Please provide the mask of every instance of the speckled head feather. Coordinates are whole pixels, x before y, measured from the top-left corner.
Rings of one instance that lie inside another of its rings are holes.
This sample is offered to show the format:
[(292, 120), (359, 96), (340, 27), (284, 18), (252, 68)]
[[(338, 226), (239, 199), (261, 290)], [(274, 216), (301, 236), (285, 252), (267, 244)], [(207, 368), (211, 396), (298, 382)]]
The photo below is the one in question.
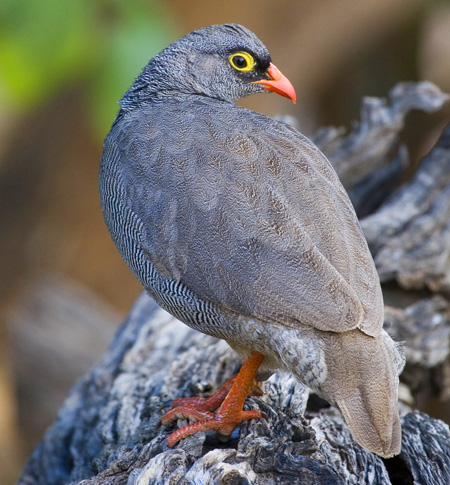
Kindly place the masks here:
[[(198, 29), (175, 41), (153, 58), (125, 94), (121, 102), (122, 108), (127, 109), (134, 105), (138, 105), (153, 97), (174, 97), (177, 93), (202, 95), (225, 101), (233, 102), (248, 95), (264, 91), (264, 87), (258, 84), (251, 84), (252, 81), (267, 77), (266, 72), (271, 60), (268, 50), (253, 32), (238, 24), (226, 24), (224, 25), (214, 25)], [(245, 50), (252, 54), (257, 63), (255, 71), (245, 73), (234, 70), (227, 60), (231, 53)]]

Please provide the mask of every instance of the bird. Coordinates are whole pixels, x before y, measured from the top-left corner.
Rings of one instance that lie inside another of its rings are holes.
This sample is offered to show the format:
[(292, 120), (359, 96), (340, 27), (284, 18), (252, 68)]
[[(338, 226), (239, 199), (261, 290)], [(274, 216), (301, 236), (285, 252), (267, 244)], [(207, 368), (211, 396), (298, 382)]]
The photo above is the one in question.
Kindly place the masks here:
[(209, 398), (190, 397), (173, 400), (171, 408), (162, 416), (162, 423), (169, 425), (182, 416), (193, 421), (168, 435), (168, 447), (199, 431), (215, 430), (219, 439), (226, 440), (242, 421), (261, 418), (260, 410), (242, 410), (246, 397), (261, 394), (260, 383), (278, 370), (292, 372), (296, 378), (339, 410), (358, 444), (383, 458), (397, 455), (401, 449), (401, 428), (398, 407), (398, 383), (404, 360), (401, 348), (383, 328), (384, 312), (383, 297), (376, 269), (353, 207), (337, 175), (326, 157), (310, 140), (288, 124), (235, 104), (240, 99), (251, 94), (274, 92), (296, 102), (295, 87), (273, 63), (268, 50), (254, 33), (237, 23), (202, 27), (175, 41), (150, 60), (121, 99), (119, 110), (104, 143), (99, 176), (100, 201), (105, 223), (120, 254), (150, 296), (164, 309), (197, 331), (225, 340), (243, 361), (241, 370)]

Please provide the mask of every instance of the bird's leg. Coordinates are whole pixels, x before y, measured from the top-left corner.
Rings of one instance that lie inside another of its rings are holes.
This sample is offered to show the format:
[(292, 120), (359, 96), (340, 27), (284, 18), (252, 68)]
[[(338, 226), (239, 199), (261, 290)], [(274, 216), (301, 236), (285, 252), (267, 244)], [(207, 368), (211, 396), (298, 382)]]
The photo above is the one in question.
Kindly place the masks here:
[[(215, 430), (219, 438), (229, 437), (234, 429), (241, 421), (260, 418), (261, 414), (259, 410), (244, 411), (243, 407), (246, 397), (253, 394), (261, 395), (261, 390), (255, 380), (256, 373), (265, 356), (253, 351), (243, 364), (238, 374), (230, 379), (210, 398), (185, 398), (174, 401), (170, 410), (161, 418), (162, 424), (167, 424), (181, 417), (191, 418), (197, 422), (179, 429), (168, 436), (168, 447), (172, 446), (178, 441), (199, 431)], [(217, 409), (215, 413), (211, 412)]]

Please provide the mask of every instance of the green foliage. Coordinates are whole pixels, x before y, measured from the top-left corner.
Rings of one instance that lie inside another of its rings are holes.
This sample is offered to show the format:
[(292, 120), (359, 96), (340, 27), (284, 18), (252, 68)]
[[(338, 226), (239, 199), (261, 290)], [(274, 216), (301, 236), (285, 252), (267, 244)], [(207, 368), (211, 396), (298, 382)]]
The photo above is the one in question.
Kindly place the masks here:
[(118, 100), (148, 60), (172, 39), (170, 18), (158, 0), (0, 0), (0, 102), (11, 109), (26, 110), (44, 102), (61, 90), (72, 85), (81, 84), (85, 91), (86, 105), (97, 129), (102, 136), (107, 131), (118, 108), (114, 102)]

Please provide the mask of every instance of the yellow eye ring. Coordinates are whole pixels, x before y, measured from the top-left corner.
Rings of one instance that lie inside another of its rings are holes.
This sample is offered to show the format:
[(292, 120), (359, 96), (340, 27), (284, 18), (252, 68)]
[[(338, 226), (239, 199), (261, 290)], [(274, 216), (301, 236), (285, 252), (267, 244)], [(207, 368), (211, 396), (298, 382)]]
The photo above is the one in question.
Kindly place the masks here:
[(243, 51), (239, 51), (234, 53), (230, 55), (228, 59), (233, 68), (239, 71), (243, 72), (247, 72), (253, 70), (256, 64), (256, 62), (252, 55), (248, 53)]

